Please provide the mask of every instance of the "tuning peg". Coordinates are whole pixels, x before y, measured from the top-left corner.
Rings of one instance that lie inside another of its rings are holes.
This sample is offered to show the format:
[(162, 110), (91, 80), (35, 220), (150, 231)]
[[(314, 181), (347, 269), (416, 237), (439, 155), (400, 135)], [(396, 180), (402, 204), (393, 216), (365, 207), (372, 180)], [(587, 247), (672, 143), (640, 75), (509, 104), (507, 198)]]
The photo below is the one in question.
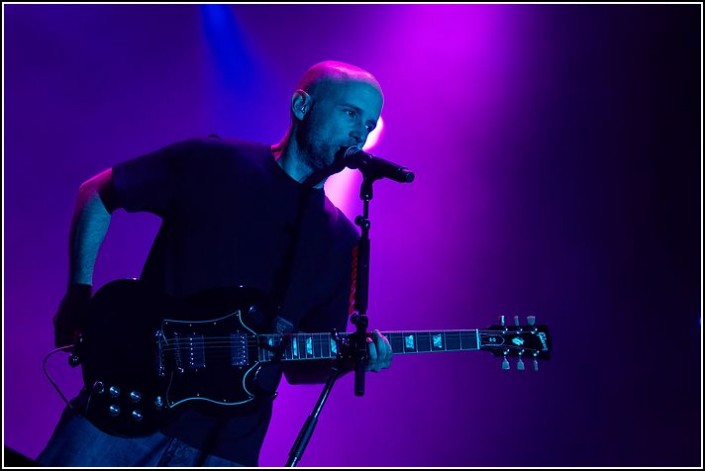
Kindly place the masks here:
[(502, 362), (502, 369), (504, 370), (508, 370), (510, 369), (510, 365), (509, 362), (505, 356)]
[(536, 321), (536, 316), (530, 315), (531, 316), (527, 316), (527, 321), (529, 325), (534, 326)]

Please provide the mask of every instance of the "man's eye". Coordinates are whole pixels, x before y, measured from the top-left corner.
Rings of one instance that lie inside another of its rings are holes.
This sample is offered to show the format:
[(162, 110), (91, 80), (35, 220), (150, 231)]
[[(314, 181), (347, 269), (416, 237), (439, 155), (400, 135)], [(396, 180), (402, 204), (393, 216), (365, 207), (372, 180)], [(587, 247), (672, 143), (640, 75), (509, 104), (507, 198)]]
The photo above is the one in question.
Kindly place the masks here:
[(353, 110), (346, 110), (346, 114), (350, 117), (354, 117), (356, 116), (356, 112)]

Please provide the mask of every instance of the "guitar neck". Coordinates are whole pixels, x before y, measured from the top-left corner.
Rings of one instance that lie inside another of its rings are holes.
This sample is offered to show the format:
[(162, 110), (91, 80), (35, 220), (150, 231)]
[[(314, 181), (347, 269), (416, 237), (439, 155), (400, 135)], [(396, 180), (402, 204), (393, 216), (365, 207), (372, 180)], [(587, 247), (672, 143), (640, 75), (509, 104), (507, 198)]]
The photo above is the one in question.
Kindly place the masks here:
[[(381, 332), (389, 340), (394, 354), (404, 354), (479, 350), (480, 344), (480, 332), (477, 328), (472, 330), (410, 331)], [(273, 334), (259, 334), (260, 343), (272, 348), (262, 347), (259, 351), (259, 361), (266, 361), (274, 359), (275, 355), (274, 351), (285, 345), (280, 360), (285, 361), (329, 359), (335, 359), (338, 355), (338, 342), (331, 333), (298, 333), (285, 335)], [(338, 334), (343, 338), (351, 337), (350, 333)]]
[(469, 330), (414, 331), (416, 332), (401, 331), (387, 332), (383, 333), (390, 343), (394, 354), (428, 353), (433, 352), (466, 351), (479, 350), (480, 338), (479, 330), (475, 329)]

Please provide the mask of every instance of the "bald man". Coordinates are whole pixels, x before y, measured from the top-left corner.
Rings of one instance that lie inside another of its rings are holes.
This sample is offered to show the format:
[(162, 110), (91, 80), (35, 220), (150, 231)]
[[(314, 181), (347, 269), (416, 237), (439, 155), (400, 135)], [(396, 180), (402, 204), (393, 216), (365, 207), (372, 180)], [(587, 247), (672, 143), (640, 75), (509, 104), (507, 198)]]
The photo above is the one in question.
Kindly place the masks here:
[[(163, 220), (142, 271), (139, 283), (185, 305), (242, 286), (265, 296), (267, 309), (243, 320), (244, 329), (256, 333), (248, 321), (278, 333), (347, 331), (353, 254), (359, 235), (354, 225), (327, 198), (323, 191), (326, 175), (343, 168), (336, 165), (342, 150), (355, 146), (362, 147), (380, 117), (383, 101), (380, 84), (368, 71), (344, 62), (326, 61), (313, 65), (302, 77), (290, 100), (291, 123), (280, 143), (269, 145), (213, 136), (182, 141), (107, 169), (81, 185), (71, 226), (69, 249), (69, 287), (54, 318), (56, 347), (75, 344), (85, 332), (102, 324), (90, 307), (95, 260), (115, 210), (152, 212)], [(137, 435), (111, 430), (97, 404), (112, 400), (103, 389), (88, 385), (71, 401), (38, 461), (44, 466), (256, 466), (271, 416), (273, 399), (282, 374), (292, 383), (322, 383), (339, 363), (320, 360), (259, 364), (233, 385), (228, 384), (229, 370), (214, 378), (208, 376), (208, 364), (192, 347), (190, 362), (171, 373), (170, 391), (189, 390), (183, 401), (165, 400), (172, 406), (157, 430)], [(104, 334), (93, 333), (109, 356), (130, 355), (135, 345), (120, 353), (122, 343), (110, 344), (122, 328), (128, 335), (143, 318), (153, 315), (127, 303), (120, 311), (125, 315)], [(369, 341), (368, 372), (390, 367), (393, 352), (386, 338), (376, 331)], [(287, 352), (299, 359), (315, 356), (308, 343), (303, 343), (301, 352), (289, 344)], [(224, 396), (241, 387), (246, 401), (212, 396), (213, 388)], [(194, 320), (197, 326), (231, 313), (227, 310)], [(123, 304), (128, 296), (118, 296), (107, 305)], [(223, 348), (231, 356), (233, 351), (232, 335)], [(228, 296), (218, 302), (231, 310)], [(228, 339), (231, 332), (222, 332), (221, 338)]]

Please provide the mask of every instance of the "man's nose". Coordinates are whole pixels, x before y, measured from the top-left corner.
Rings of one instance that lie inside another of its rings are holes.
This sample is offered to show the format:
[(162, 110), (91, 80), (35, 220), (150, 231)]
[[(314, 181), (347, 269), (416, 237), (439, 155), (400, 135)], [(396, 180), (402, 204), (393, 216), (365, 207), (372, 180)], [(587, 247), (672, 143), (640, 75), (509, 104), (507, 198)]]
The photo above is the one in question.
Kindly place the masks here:
[(350, 136), (354, 139), (355, 143), (355, 145), (359, 145), (364, 143), (366, 140), (368, 134), (366, 130), (353, 130), (350, 134)]

